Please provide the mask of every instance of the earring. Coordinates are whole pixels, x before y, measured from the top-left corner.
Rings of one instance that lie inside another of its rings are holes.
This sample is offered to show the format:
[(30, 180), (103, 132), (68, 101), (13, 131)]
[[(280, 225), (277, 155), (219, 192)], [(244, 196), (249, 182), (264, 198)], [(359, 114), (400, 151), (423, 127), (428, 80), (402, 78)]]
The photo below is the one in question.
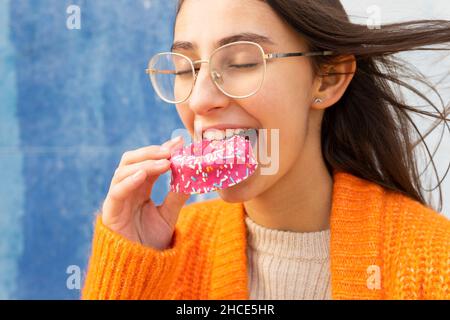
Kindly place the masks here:
[(323, 102), (323, 100), (319, 98), (316, 98), (314, 101), (314, 103), (319, 104)]

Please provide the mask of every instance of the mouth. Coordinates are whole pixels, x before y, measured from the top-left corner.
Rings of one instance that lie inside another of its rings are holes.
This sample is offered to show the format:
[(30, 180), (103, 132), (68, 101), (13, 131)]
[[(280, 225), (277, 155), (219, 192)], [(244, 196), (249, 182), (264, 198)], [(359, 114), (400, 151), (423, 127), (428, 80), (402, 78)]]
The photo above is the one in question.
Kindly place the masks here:
[(210, 128), (203, 131), (202, 136), (203, 139), (209, 141), (222, 141), (233, 137), (234, 136), (239, 136), (243, 137), (248, 140), (253, 140), (257, 137), (258, 133), (257, 129), (253, 128), (228, 128), (224, 129)]
[(189, 194), (202, 193), (225, 189), (239, 183), (254, 174), (258, 166), (253, 144), (258, 133), (256, 129), (248, 128), (224, 128), (224, 124), (221, 128), (217, 127), (209, 127), (202, 132), (200, 141), (194, 141), (172, 154), (171, 161), (171, 190), (174, 192), (181, 192)]

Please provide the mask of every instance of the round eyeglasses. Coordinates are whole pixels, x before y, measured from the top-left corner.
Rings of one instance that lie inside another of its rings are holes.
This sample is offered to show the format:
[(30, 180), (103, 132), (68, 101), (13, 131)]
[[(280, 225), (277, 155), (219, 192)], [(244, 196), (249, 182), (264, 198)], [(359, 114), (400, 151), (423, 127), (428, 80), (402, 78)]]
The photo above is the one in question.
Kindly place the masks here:
[(222, 93), (229, 97), (237, 99), (247, 98), (257, 93), (262, 87), (265, 77), (268, 61), (279, 58), (305, 56), (324, 56), (333, 55), (332, 51), (282, 53), (272, 53), (266, 54), (261, 46), (257, 43), (245, 41), (238, 41), (220, 47), (213, 51), (209, 60), (201, 60), (193, 61), (185, 55), (179, 53), (167, 52), (156, 54), (149, 62), (146, 72), (149, 76), (154, 89), (160, 98), (167, 103), (176, 104), (185, 102), (190, 96), (193, 90), (201, 64), (208, 63), (210, 76), (213, 82)]

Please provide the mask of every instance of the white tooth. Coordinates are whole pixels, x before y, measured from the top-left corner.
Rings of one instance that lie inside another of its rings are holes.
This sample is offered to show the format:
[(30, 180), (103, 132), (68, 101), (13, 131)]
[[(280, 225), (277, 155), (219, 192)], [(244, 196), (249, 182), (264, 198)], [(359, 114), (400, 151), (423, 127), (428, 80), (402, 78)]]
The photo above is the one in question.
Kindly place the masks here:
[(236, 134), (234, 135), (238, 135), (244, 132), (244, 129), (235, 129), (234, 133)]
[(235, 133), (236, 132), (232, 129), (226, 129), (226, 138), (231, 138)]
[(252, 137), (252, 136), (256, 134), (255, 129), (248, 129), (246, 130), (245, 131), (245, 135)]
[(203, 135), (203, 138), (210, 141), (213, 140), (214, 140), (215, 136), (214, 131), (205, 131)]
[(220, 140), (224, 139), (225, 135), (225, 133), (221, 130), (215, 130), (214, 134), (215, 136), (215, 140)]

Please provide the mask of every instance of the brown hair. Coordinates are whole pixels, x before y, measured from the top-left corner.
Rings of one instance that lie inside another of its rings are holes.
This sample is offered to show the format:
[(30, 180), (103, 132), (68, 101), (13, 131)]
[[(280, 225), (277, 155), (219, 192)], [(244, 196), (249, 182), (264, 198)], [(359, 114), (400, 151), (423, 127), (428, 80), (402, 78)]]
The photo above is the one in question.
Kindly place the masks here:
[[(377, 29), (370, 29), (365, 25), (351, 23), (348, 16), (339, 0), (260, 0), (265, 2), (308, 43), (311, 51), (330, 50), (339, 55), (355, 55), (357, 68), (352, 81), (341, 99), (334, 105), (326, 109), (322, 123), (321, 141), (324, 158), (330, 174), (335, 170), (345, 171), (359, 177), (376, 183), (388, 189), (399, 192), (427, 205), (422, 191), (430, 191), (439, 188), (439, 207), (438, 211), (442, 211), (442, 196), (441, 183), (449, 171), (450, 165), (443, 178), (439, 179), (433, 157), (437, 149), (432, 154), (425, 141), (426, 137), (442, 123), (450, 132), (449, 121), (450, 107), (445, 105), (439, 92), (423, 75), (407, 62), (393, 55), (401, 51), (418, 50), (449, 50), (449, 47), (430, 48), (426, 46), (450, 43), (450, 20), (418, 20), (384, 25)], [(421, 142), (424, 146), (439, 182), (434, 189), (427, 190), (422, 187), (416, 159), (415, 148)], [(398, 88), (405, 88), (430, 105), (436, 112), (424, 111), (418, 106), (407, 105)], [(412, 119), (410, 112), (438, 119), (426, 134), (422, 134)], [(432, 90), (441, 101), (442, 113), (431, 99), (407, 81), (416, 81)], [(313, 57), (312, 61), (318, 75), (323, 66), (337, 64), (336, 57)], [(413, 141), (412, 128), (420, 138), (417, 142)], [(184, 0), (180, 0), (177, 9), (178, 15)], [(321, 74), (322, 77), (336, 73)]]

